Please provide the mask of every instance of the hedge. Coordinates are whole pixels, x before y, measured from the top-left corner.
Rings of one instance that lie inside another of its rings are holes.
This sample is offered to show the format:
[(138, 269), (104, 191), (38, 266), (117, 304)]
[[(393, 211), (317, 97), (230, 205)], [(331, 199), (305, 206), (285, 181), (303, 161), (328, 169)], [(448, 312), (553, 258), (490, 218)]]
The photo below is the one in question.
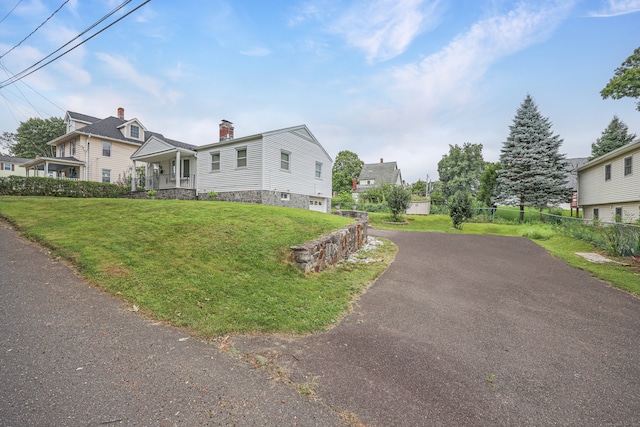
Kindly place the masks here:
[(122, 186), (114, 184), (88, 181), (34, 177), (9, 176), (0, 178), (0, 195), (35, 196), (50, 196), (80, 198), (118, 198), (127, 193), (127, 189)]

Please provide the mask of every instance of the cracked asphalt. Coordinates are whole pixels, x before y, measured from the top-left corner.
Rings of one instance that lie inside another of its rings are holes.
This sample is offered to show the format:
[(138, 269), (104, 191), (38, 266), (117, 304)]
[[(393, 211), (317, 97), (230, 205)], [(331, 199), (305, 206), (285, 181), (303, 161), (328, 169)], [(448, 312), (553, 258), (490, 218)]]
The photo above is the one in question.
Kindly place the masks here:
[(264, 426), (344, 426), (342, 415), (367, 426), (514, 425), (623, 426), (640, 425), (640, 300), (603, 283), (549, 255), (544, 249), (524, 238), (371, 230), (371, 235), (389, 238), (400, 247), (395, 262), (361, 298), (341, 323), (329, 331), (307, 337), (255, 336), (231, 337), (239, 351), (264, 356), (286, 369), (295, 382), (313, 384), (316, 400), (303, 397), (291, 387), (271, 379), (269, 373), (221, 352), (213, 345), (188, 338), (187, 332), (154, 322), (128, 310), (122, 303), (85, 283), (64, 264), (51, 259), (47, 252), (16, 236), (14, 231), (0, 224), (0, 426), (207, 425)]

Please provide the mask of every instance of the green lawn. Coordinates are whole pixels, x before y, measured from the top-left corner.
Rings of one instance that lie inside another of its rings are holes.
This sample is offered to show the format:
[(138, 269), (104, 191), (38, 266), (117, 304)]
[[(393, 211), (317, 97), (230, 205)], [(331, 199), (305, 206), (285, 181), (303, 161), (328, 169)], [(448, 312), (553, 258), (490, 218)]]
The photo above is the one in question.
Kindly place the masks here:
[(147, 314), (179, 326), (187, 326), (209, 337), (228, 333), (267, 332), (306, 333), (322, 330), (338, 320), (346, 311), (354, 296), (381, 273), (395, 256), (395, 245), (387, 244), (379, 256), (383, 261), (370, 264), (349, 264), (317, 274), (305, 274), (289, 262), (289, 247), (313, 239), (344, 226), (351, 219), (302, 210), (220, 202), (112, 199), (82, 199), (0, 196), (0, 213), (29, 237), (52, 249), (55, 255), (71, 260), (90, 282), (125, 300)]

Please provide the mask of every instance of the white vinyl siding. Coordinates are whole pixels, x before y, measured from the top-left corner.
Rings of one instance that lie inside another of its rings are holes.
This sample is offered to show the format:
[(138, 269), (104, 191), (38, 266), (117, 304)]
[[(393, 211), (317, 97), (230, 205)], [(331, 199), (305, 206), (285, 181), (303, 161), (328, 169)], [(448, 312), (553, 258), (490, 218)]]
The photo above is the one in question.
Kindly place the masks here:
[[(199, 174), (198, 179), (198, 187), (203, 190), (220, 192), (233, 191), (261, 190), (262, 162), (262, 147), (261, 140), (256, 139), (249, 141), (245, 140), (236, 144), (227, 141), (222, 146), (214, 146), (207, 150), (200, 151), (197, 159), (199, 170), (212, 170), (212, 153), (219, 153), (219, 169), (216, 174), (211, 173)], [(237, 168), (237, 149), (246, 149), (246, 167)]]
[[(603, 159), (602, 163), (587, 164), (578, 170), (578, 204), (583, 210), (585, 219), (593, 219), (594, 210), (601, 220), (606, 222), (615, 221), (616, 208), (622, 208), (622, 220), (626, 221), (632, 218), (639, 219), (640, 195), (640, 174), (634, 173), (632, 169), (630, 174), (625, 175), (625, 159), (640, 153), (640, 144), (636, 143), (634, 147), (627, 149), (618, 155), (613, 154), (609, 159)], [(606, 179), (605, 166), (610, 166), (610, 178)]]

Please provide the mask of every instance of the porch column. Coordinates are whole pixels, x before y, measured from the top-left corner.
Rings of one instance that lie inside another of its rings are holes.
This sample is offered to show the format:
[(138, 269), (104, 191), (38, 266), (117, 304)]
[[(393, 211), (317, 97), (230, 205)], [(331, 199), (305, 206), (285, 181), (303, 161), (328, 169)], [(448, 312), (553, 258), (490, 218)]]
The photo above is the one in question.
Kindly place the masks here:
[(180, 152), (181, 151), (177, 151), (176, 154), (176, 174), (175, 178), (176, 182), (176, 188), (180, 188), (181, 169)]
[(45, 160), (44, 173), (44, 177), (47, 177), (48, 179), (49, 175), (48, 166), (48, 162), (46, 161)]
[(131, 180), (132, 178), (131, 187), (131, 192), (136, 191), (136, 183), (137, 179), (136, 174), (136, 162), (137, 161), (133, 160), (132, 165), (132, 169)]

